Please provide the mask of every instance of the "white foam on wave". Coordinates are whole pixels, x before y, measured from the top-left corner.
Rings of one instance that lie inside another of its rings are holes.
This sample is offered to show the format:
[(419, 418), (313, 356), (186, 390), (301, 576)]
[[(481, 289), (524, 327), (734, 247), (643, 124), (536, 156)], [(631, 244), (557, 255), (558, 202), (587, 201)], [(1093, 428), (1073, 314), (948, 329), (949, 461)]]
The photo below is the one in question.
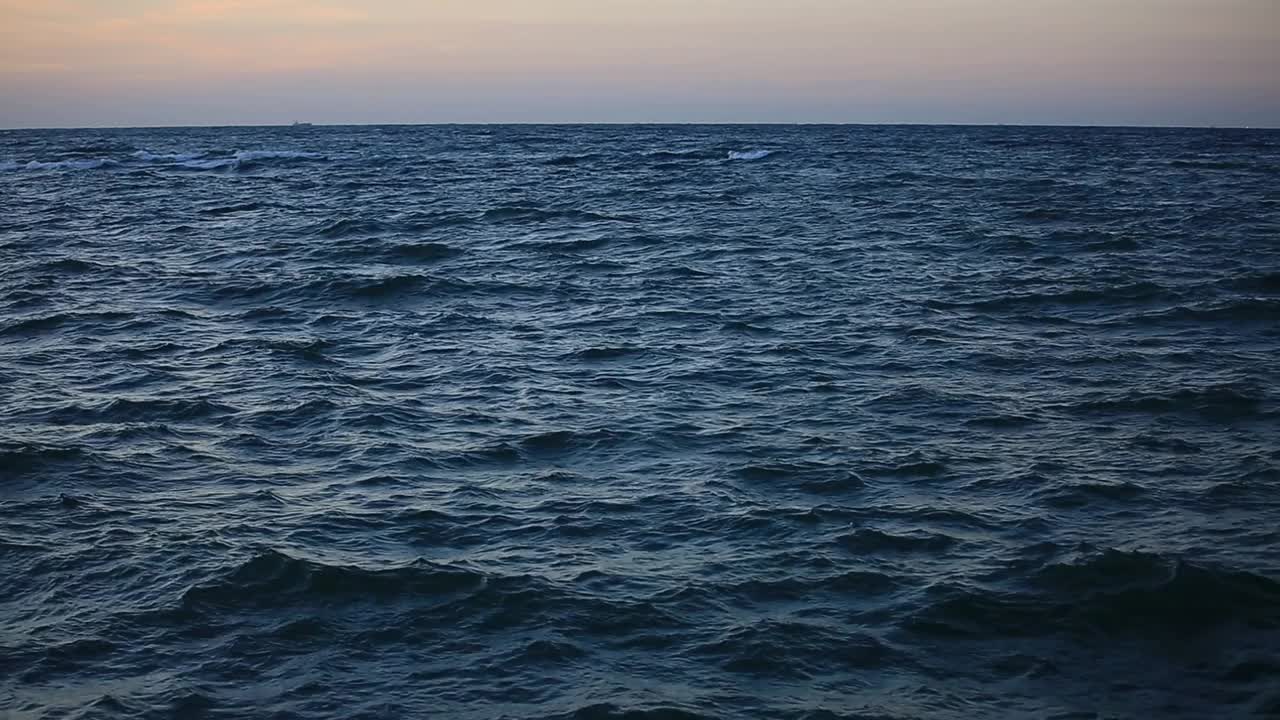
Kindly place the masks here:
[(112, 159), (84, 159), (82, 160), (42, 161), (30, 161), (21, 168), (31, 171), (46, 170), (89, 170), (118, 165), (118, 162)]
[(322, 159), (325, 157), (319, 153), (299, 151), (281, 151), (259, 150), (257, 151), (241, 151), (236, 153), (235, 158), (241, 162), (248, 162), (261, 160), (280, 159)]
[[(129, 159), (124, 159), (125, 163), (133, 162), (191, 170), (220, 170), (237, 167), (245, 163), (274, 160), (311, 160), (326, 159), (325, 155), (313, 152), (278, 150), (256, 150), (240, 151), (231, 156), (203, 151), (167, 153), (157, 153), (146, 150), (138, 150), (130, 154)], [(89, 170), (121, 166), (121, 160), (110, 158), (74, 159), (52, 161), (30, 161), (0, 160), (0, 172), (70, 170)]]
[(227, 168), (238, 165), (238, 161), (233, 158), (214, 158), (216, 159), (190, 160), (176, 163), (174, 167), (178, 167), (195, 170), (215, 170)]
[(133, 153), (133, 157), (144, 162), (171, 163), (184, 163), (202, 158), (207, 154), (203, 152), (164, 154), (158, 154), (143, 150)]
[(132, 153), (132, 157), (141, 162), (198, 170), (217, 170), (252, 162), (273, 160), (324, 159), (324, 155), (318, 153), (303, 151), (273, 150), (245, 150), (236, 152), (232, 155), (202, 151), (170, 153), (155, 153), (144, 149)]
[(749, 161), (762, 159), (771, 155), (775, 151), (759, 149), (758, 150), (738, 151), (730, 151), (728, 154), (728, 160), (742, 160)]

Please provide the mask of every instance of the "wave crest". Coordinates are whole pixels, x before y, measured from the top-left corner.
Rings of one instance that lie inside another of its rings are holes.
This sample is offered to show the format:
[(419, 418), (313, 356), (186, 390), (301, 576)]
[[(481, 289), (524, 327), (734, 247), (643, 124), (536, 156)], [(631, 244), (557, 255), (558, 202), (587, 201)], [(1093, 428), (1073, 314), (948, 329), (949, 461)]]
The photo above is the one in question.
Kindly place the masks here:
[(72, 159), (52, 161), (39, 161), (33, 160), (21, 165), (17, 163), (0, 167), (4, 169), (17, 169), (31, 171), (64, 170), (88, 170), (101, 169), (120, 166), (119, 161), (109, 158), (96, 158), (94, 159)]
[(309, 151), (282, 150), (202, 151), (155, 152), (143, 149), (111, 157), (77, 157), (75, 153), (62, 153), (62, 158), (51, 160), (0, 160), (0, 171), (55, 171), (59, 170), (80, 171), (107, 169), (147, 168), (194, 171), (237, 170), (251, 170), (268, 163), (283, 164), (329, 159), (325, 154)]
[(1003, 636), (1043, 635), (1060, 632), (1155, 636), (1206, 632), (1221, 626), (1238, 625), (1265, 628), (1280, 628), (1280, 582), (1245, 571), (1209, 567), (1150, 553), (1087, 549), (1075, 560), (1046, 564), (1029, 575), (1024, 589), (1011, 593), (964, 587), (945, 587), (935, 592), (937, 599), (907, 621), (908, 628), (925, 634)]
[(190, 588), (183, 596), (182, 605), (188, 609), (208, 607), (235, 608), (262, 608), (340, 600), (385, 599), (400, 596), (439, 596), (477, 590), (485, 584), (485, 577), (477, 572), (420, 560), (406, 566), (373, 570), (344, 565), (332, 565), (293, 557), (273, 550), (257, 554), (237, 567), (223, 579)]
[(749, 161), (760, 160), (768, 157), (774, 154), (774, 150), (756, 149), (755, 150), (737, 151), (728, 151), (728, 160)]

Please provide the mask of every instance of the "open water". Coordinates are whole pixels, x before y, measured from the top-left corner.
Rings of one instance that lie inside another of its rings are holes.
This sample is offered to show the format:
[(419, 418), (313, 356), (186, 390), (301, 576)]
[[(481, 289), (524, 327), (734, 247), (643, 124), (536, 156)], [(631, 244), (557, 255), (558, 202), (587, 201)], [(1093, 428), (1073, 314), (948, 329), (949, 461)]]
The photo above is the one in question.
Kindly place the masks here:
[(0, 718), (559, 718), (585, 720), (1015, 718), (1211, 718), (1280, 717), (1280, 131), (961, 127), (461, 126), (12, 131), (0, 133)]

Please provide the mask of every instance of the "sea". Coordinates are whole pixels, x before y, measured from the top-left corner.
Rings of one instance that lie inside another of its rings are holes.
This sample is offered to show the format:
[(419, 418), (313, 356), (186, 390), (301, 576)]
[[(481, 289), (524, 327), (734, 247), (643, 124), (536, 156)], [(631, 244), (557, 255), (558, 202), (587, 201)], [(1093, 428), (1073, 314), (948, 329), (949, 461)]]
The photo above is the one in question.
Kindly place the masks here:
[(1280, 131), (1233, 129), (750, 125), (565, 126), (512, 125), (23, 130), (0, 132), (0, 719), (125, 718), (704, 720), (1280, 718)]

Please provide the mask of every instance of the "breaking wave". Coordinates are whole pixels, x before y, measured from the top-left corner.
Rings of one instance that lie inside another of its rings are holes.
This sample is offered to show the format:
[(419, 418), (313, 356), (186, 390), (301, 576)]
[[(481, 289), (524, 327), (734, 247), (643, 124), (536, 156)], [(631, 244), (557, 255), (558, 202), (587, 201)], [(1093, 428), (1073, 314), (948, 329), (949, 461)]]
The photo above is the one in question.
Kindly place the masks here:
[(774, 154), (773, 150), (757, 149), (759, 150), (737, 151), (729, 151), (727, 156), (729, 160), (737, 160), (750, 161), (764, 159)]
[(113, 169), (124, 170), (148, 167), (160, 169), (187, 170), (249, 170), (265, 166), (271, 163), (281, 164), (329, 159), (325, 154), (305, 151), (269, 150), (249, 150), (232, 152), (206, 151), (167, 153), (157, 153), (146, 150), (137, 150), (118, 157), (74, 158), (51, 160), (0, 160), (0, 171), (44, 171), (67, 170), (77, 171)]

